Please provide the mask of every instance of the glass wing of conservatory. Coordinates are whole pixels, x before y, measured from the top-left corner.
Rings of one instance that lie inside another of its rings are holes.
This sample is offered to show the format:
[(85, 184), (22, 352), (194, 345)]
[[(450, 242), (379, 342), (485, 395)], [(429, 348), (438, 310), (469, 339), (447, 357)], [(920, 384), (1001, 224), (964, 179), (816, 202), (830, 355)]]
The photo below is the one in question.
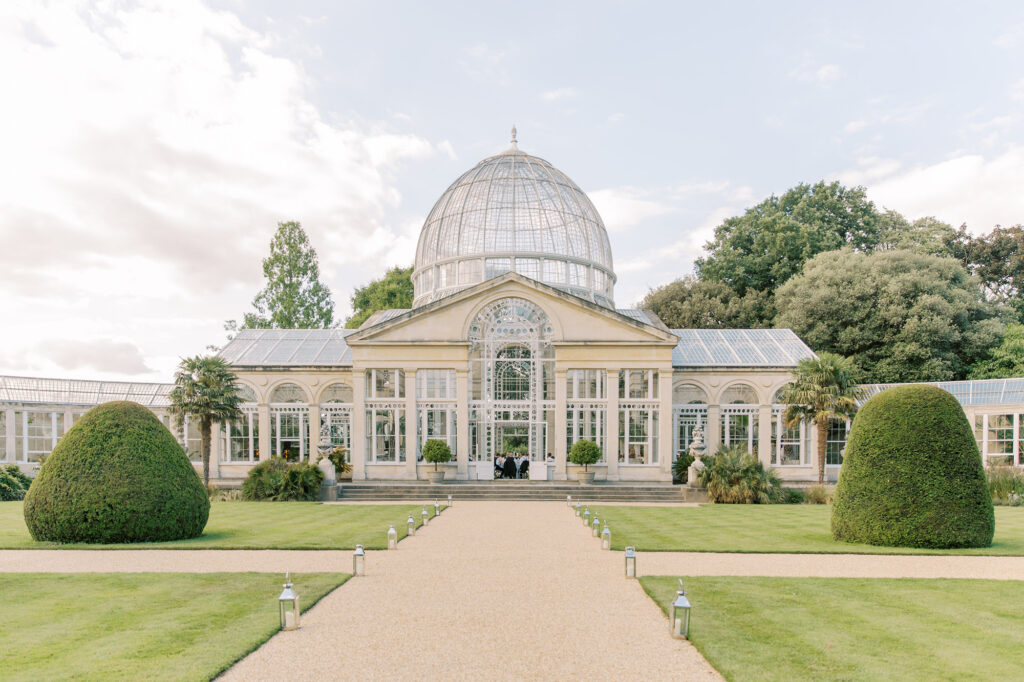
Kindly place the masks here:
[(323, 366), (346, 366), (352, 364), (352, 353), (345, 340), (347, 335), (357, 331), (352, 329), (310, 329), (294, 330), (272, 329), (240, 330), (218, 354), (232, 366), (283, 366), (300, 367)]
[(676, 329), (670, 331), (680, 339), (673, 351), (673, 367), (795, 367), (800, 360), (814, 356), (813, 351), (790, 329), (740, 329), (726, 330), (704, 329)]
[[(943, 382), (920, 382), (939, 387), (949, 392), (965, 407), (972, 407), (1002, 405), (1019, 405), (1024, 404), (1024, 378), (1010, 378), (1006, 379), (985, 379)], [(866, 393), (865, 400), (886, 389), (904, 384), (872, 384), (864, 386)]]
[(166, 407), (169, 403), (167, 396), (173, 387), (173, 384), (41, 378), (9, 376), (0, 376), (0, 403), (90, 406), (117, 400), (129, 400), (148, 407)]

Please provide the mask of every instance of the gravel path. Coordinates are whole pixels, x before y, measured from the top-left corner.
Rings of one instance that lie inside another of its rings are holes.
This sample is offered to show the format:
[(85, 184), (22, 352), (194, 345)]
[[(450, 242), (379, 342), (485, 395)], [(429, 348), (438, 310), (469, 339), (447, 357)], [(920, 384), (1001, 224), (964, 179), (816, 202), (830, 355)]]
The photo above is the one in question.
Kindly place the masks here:
[(367, 576), (350, 580), (305, 615), (301, 630), (280, 633), (225, 674), (230, 680), (363, 678), (376, 679), (607, 679), (611, 677), (649, 680), (722, 679), (689, 643), (669, 638), (667, 620), (636, 581), (624, 578), (621, 554), (602, 551), (562, 502), (459, 502), (434, 522), (400, 544), (397, 551), (367, 553)]

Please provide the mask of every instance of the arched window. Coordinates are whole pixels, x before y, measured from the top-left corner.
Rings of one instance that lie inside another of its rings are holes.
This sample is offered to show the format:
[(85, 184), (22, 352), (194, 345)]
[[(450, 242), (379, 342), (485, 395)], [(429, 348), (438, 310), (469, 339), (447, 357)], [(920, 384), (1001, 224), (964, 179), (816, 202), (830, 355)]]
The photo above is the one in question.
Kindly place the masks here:
[(290, 383), (285, 383), (275, 388), (271, 395), (269, 402), (278, 404), (285, 403), (307, 403), (306, 393), (297, 385)]
[(352, 387), (344, 383), (334, 383), (329, 386), (322, 392), (320, 403), (341, 403), (345, 404), (352, 403), (353, 399), (353, 391)]
[(673, 404), (679, 405), (688, 404), (707, 404), (707, 393), (701, 388), (693, 384), (678, 384), (673, 387)]
[(756, 455), (758, 451), (759, 435), (759, 417), (758, 406), (759, 400), (753, 388), (744, 384), (736, 384), (728, 388), (723, 392), (719, 402), (721, 411), (720, 443), (724, 446), (743, 446), (748, 453)]
[(757, 395), (753, 388), (744, 384), (738, 384), (729, 387), (723, 393), (719, 401), (720, 405), (741, 404), (755, 405), (759, 403)]
[(239, 384), (239, 396), (242, 397), (244, 403), (257, 403), (258, 399), (254, 389), (244, 384)]

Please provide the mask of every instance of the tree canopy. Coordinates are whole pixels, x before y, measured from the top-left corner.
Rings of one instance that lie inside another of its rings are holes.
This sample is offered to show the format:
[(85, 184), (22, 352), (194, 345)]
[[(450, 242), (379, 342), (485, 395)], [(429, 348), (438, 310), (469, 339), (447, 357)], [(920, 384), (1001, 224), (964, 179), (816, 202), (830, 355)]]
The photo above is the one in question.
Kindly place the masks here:
[(1005, 334), (999, 344), (992, 348), (988, 357), (971, 368), (970, 378), (1011, 378), (1024, 376), (1024, 324), (1015, 323), (1007, 326)]
[(702, 328), (715, 329), (764, 327), (773, 315), (770, 294), (751, 290), (741, 296), (723, 282), (700, 281), (695, 276), (687, 276), (652, 290), (645, 297), (640, 304), (641, 309), (652, 310), (669, 328)]
[(382, 278), (374, 280), (362, 287), (356, 288), (351, 298), (353, 313), (346, 321), (345, 326), (349, 328), (357, 328), (376, 311), (397, 308), (411, 308), (414, 292), (411, 277), (413, 266), (405, 267), (396, 266), (388, 270)]
[(308, 328), (329, 328), (333, 326), (334, 305), (329, 289), (321, 282), (316, 251), (310, 244), (307, 234), (298, 222), (278, 222), (278, 228), (270, 244), (270, 255), (263, 260), (263, 272), (266, 279), (266, 287), (252, 301), (255, 312), (245, 314), (242, 328), (280, 328), (285, 329)]
[(939, 381), (965, 378), (969, 366), (983, 357), (998, 340), (1004, 329), (994, 307), (985, 301), (976, 282), (956, 260), (905, 250), (881, 251), (867, 254), (846, 249), (819, 254), (806, 264), (803, 271), (777, 290), (777, 326), (791, 328), (814, 349), (851, 357), (871, 382)]
[(991, 232), (973, 237), (963, 225), (956, 233), (954, 243), (954, 254), (970, 272), (979, 278), (989, 299), (1011, 307), (1020, 321), (1024, 321), (1024, 301), (1021, 296), (1024, 289), (1024, 224), (1010, 227), (996, 226)]

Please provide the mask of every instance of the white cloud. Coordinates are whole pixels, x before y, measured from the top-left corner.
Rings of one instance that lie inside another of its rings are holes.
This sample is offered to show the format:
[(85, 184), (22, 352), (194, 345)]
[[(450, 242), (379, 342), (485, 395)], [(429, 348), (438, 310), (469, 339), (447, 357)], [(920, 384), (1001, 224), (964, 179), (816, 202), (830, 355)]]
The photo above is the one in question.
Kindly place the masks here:
[(609, 232), (621, 231), (637, 225), (649, 219), (670, 213), (676, 210), (669, 204), (652, 197), (650, 191), (632, 187), (605, 188), (587, 194), (595, 205)]
[(576, 89), (569, 87), (565, 87), (543, 92), (541, 98), (546, 101), (555, 101), (569, 99), (576, 97), (579, 93)]
[(809, 55), (805, 54), (800, 64), (789, 72), (788, 76), (793, 79), (804, 82), (809, 82), (824, 85), (832, 83), (838, 80), (842, 77), (842, 70), (838, 64), (815, 64)]
[(33, 350), (30, 357), (35, 356), (44, 362), (49, 361), (61, 370), (74, 370), (83, 369), (103, 373), (128, 374), (144, 374), (154, 371), (148, 367), (139, 347), (131, 343), (114, 341), (109, 339), (86, 340), (64, 339), (42, 341)]
[(610, 115), (607, 120), (609, 123), (613, 124), (621, 122), (625, 117), (625, 113), (617, 112)]
[(956, 226), (965, 222), (973, 233), (987, 232), (996, 224), (1009, 225), (1024, 222), (1024, 194), (1019, 189), (1024, 186), (1024, 147), (1012, 146), (996, 156), (987, 157), (976, 154), (961, 154), (941, 162), (902, 169), (897, 161), (882, 159), (866, 159), (857, 167), (838, 174), (836, 178), (847, 184), (863, 184), (867, 186), (869, 197), (877, 203), (896, 210), (913, 219), (931, 215)]
[(1009, 49), (1024, 44), (1024, 23), (1020, 23), (1008, 28), (1001, 33), (993, 40), (993, 44), (1000, 48)]
[(844, 132), (851, 134), (858, 132), (862, 130), (867, 126), (867, 122), (863, 120), (854, 120), (847, 123), (844, 127)]
[(1024, 77), (1014, 83), (1010, 88), (1009, 94), (1011, 99), (1014, 101), (1024, 101)]
[[(372, 123), (339, 122), (313, 105), (310, 80), (297, 62), (275, 55), (273, 38), (244, 25), (234, 13), (212, 10), (197, 0), (183, 0), (165, 5), (21, 4), (8, 8), (0, 22), (0, 63), (20, 66), (0, 70), (0, 89), (14, 106), (0, 107), (0, 143), (9, 162), (0, 166), (0, 296), (5, 302), (6, 333), (0, 340), (0, 358), (26, 358), (25, 349), (72, 332), (81, 339), (131, 339), (149, 360), (104, 366), (106, 374), (154, 372), (154, 378), (168, 378), (176, 356), (198, 352), (220, 338), (220, 320), (242, 314), (261, 282), (260, 263), (277, 220), (301, 220), (319, 253), (324, 273), (342, 272), (344, 280), (331, 282), (342, 309), (348, 288), (363, 278), (357, 270), (391, 261), (397, 248), (409, 251), (405, 225), (391, 226), (388, 215), (401, 200), (392, 177), (401, 163), (455, 150)], [(0, 360), (0, 372), (20, 369)], [(77, 368), (98, 370), (99, 364), (77, 363)], [(169, 321), (174, 329), (155, 329)]]

